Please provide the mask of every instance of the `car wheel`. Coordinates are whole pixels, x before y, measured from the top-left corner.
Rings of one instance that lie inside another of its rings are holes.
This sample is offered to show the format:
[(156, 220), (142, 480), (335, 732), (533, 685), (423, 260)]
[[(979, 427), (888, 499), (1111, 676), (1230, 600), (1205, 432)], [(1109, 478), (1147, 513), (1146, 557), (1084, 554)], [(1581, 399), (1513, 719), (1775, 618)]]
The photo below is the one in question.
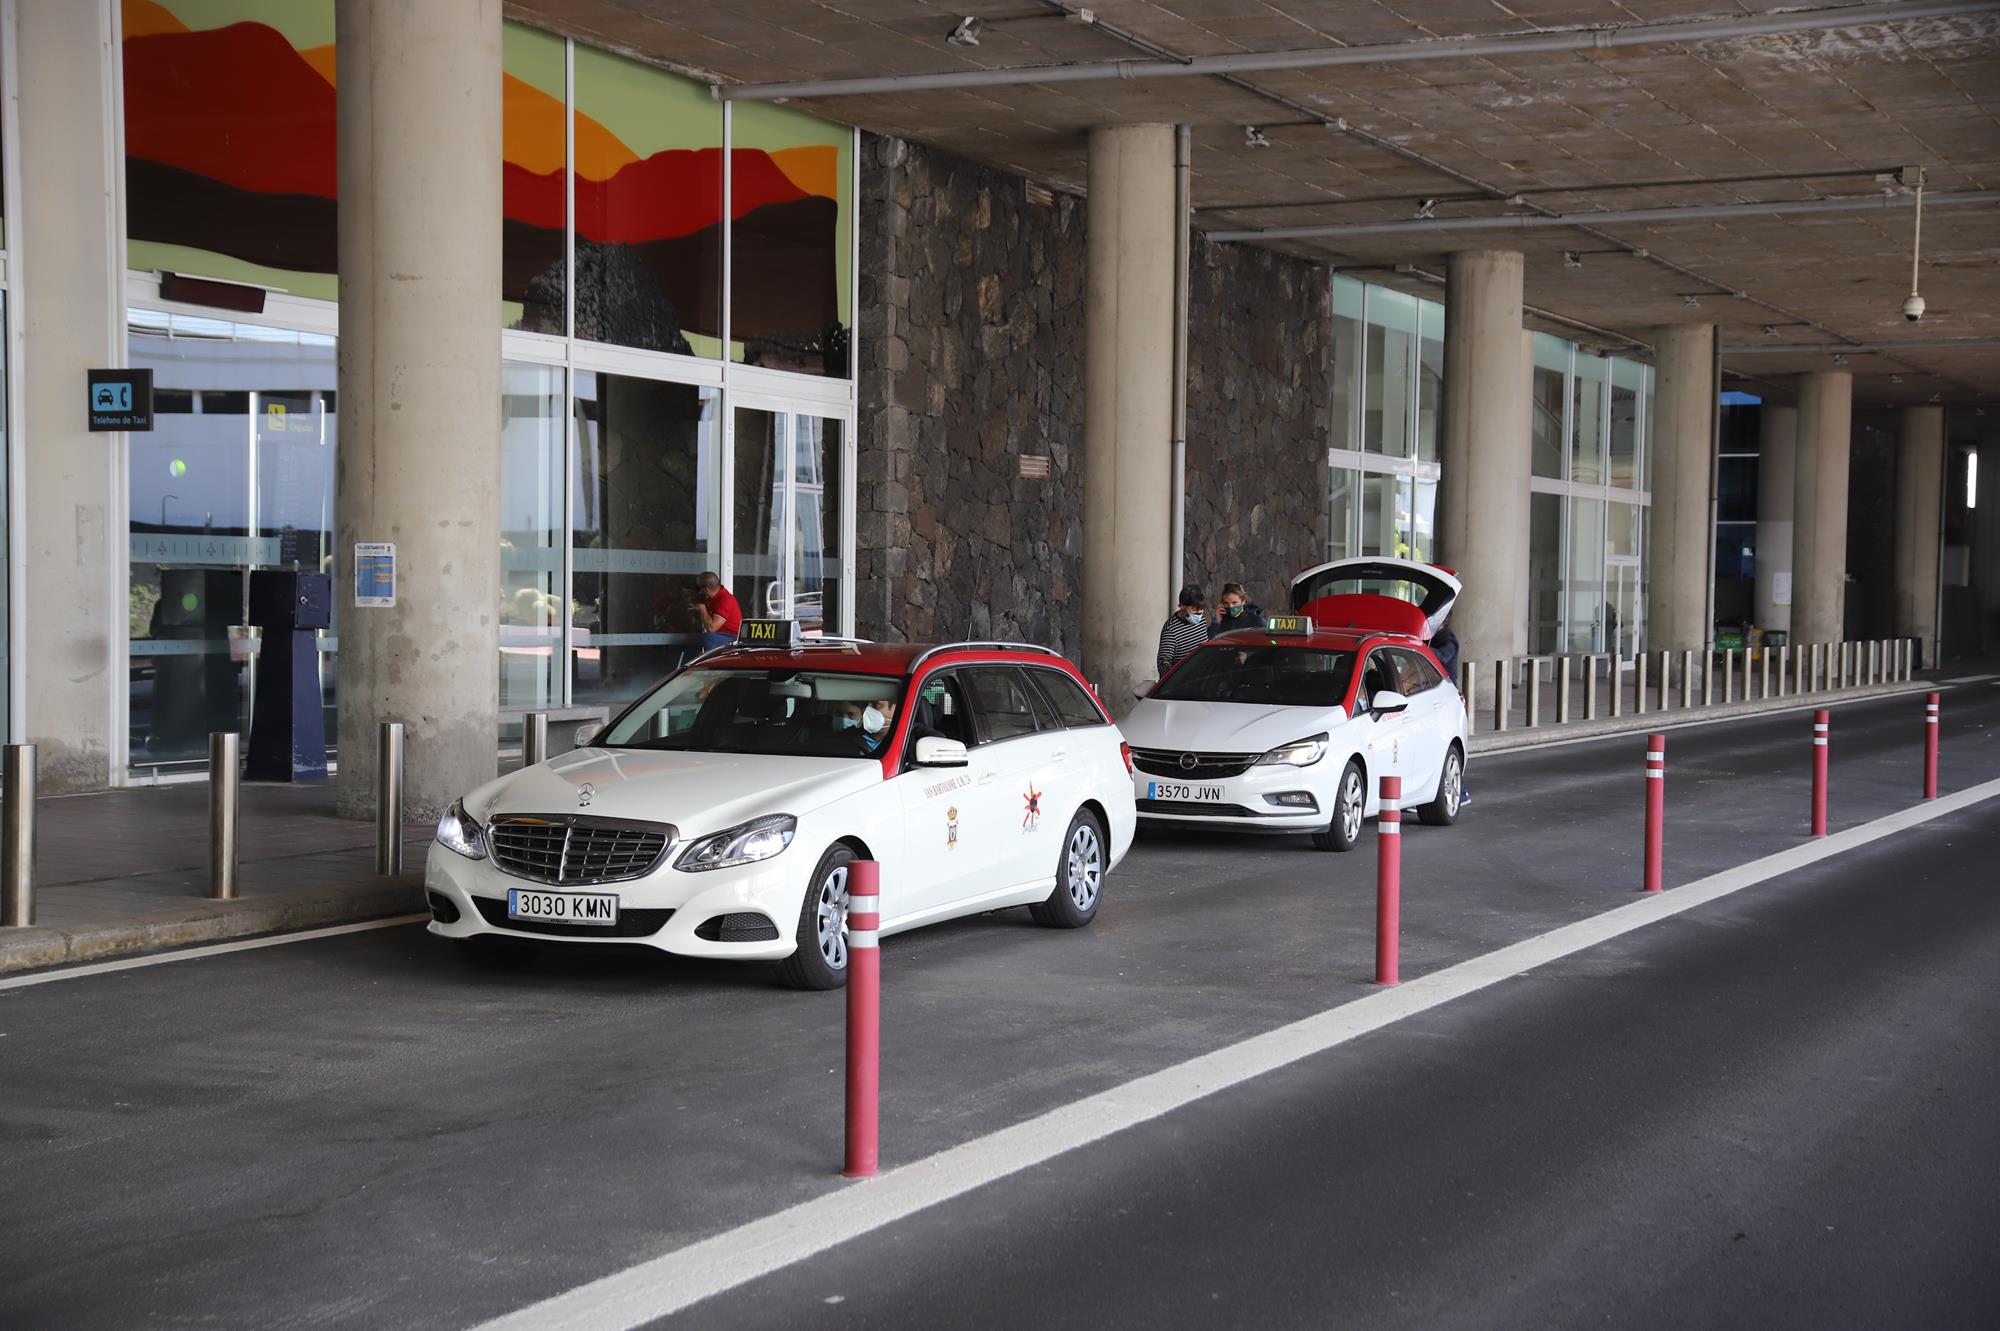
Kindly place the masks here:
[(1313, 842), (1318, 849), (1343, 852), (1351, 849), (1359, 841), (1365, 820), (1366, 785), (1359, 763), (1349, 760), (1337, 785), (1334, 809), (1326, 829), (1313, 833)]
[(807, 990), (831, 990), (846, 984), (849, 954), (846, 927), (848, 901), (849, 866), (856, 856), (847, 845), (834, 845), (824, 854), (815, 868), (803, 900), (795, 937), (796, 951), (778, 965), (779, 978), (789, 987)]
[(475, 936), (453, 940), (462, 957), (480, 969), (515, 971), (530, 967), (539, 959), (540, 949), (530, 943), (484, 936)]
[(1080, 809), (1069, 824), (1059, 854), (1054, 891), (1046, 901), (1030, 906), (1031, 917), (1037, 924), (1053, 928), (1080, 928), (1089, 924), (1097, 913), (1108, 859), (1103, 830), (1094, 815)]
[(1453, 743), (1448, 750), (1442, 771), (1436, 796), (1418, 810), (1420, 819), (1426, 825), (1449, 826), (1455, 822), (1461, 803), (1464, 770), (1463, 757), (1457, 744)]

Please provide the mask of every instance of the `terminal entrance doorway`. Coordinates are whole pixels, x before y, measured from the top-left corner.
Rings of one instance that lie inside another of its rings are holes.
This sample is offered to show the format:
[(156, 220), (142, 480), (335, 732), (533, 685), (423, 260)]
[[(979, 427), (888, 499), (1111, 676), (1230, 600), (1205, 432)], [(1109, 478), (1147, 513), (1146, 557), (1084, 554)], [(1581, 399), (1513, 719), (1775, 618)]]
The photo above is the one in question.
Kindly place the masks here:
[(853, 446), (850, 419), (843, 410), (732, 393), (732, 541), (731, 588), (748, 617), (795, 618), (808, 636), (851, 634), (853, 619), (851, 583)]

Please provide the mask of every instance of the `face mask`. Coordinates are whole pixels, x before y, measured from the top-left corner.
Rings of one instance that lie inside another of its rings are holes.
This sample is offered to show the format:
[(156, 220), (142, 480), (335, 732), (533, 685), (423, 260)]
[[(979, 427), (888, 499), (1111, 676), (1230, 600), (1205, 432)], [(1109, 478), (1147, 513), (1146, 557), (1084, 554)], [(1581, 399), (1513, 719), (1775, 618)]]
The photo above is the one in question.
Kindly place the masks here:
[(877, 735), (885, 729), (887, 722), (886, 716), (875, 707), (871, 706), (864, 710), (861, 720), (861, 725), (864, 731), (870, 735)]
[(1224, 613), (1229, 617), (1238, 617), (1244, 613), (1244, 606), (1240, 605), (1224, 606)]
[(1202, 612), (1196, 611), (1189, 611), (1184, 613), (1184, 619), (1189, 623), (1200, 623), (1203, 618)]
[(835, 730), (840, 731), (849, 731), (857, 728), (860, 724), (858, 720), (852, 716), (842, 715), (835, 718)]

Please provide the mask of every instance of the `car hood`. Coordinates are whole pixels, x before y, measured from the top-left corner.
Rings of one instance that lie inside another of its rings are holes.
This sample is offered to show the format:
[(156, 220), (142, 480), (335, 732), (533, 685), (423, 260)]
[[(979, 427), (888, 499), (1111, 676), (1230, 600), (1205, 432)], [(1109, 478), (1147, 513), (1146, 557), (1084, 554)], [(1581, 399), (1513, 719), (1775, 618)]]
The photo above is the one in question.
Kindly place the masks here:
[(700, 835), (770, 813), (801, 814), (882, 781), (882, 766), (872, 760), (594, 748), (576, 750), (498, 780), (466, 800), (468, 811), (483, 821), (497, 814), (575, 814), (673, 824), (683, 837)]
[(1222, 702), (1169, 701), (1144, 698), (1119, 725), (1129, 744), (1141, 748), (1210, 752), (1261, 753), (1323, 731), (1330, 732), (1347, 719), (1344, 708), (1290, 707)]

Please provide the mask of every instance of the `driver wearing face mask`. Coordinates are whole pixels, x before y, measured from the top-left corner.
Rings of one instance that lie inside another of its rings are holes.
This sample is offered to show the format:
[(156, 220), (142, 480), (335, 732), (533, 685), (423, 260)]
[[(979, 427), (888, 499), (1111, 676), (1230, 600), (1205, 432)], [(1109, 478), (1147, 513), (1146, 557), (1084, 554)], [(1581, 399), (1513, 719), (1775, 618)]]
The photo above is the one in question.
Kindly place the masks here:
[(1176, 608), (1161, 630), (1157, 658), (1157, 670), (1162, 677), (1177, 661), (1207, 640), (1209, 633), (1206, 611), (1207, 605), (1205, 593), (1199, 585), (1189, 584), (1180, 590)]
[(843, 702), (836, 717), (836, 728), (843, 731), (852, 731), (858, 734), (862, 756), (876, 757), (880, 755), (893, 734), (897, 705), (893, 698), (884, 698), (865, 703)]

